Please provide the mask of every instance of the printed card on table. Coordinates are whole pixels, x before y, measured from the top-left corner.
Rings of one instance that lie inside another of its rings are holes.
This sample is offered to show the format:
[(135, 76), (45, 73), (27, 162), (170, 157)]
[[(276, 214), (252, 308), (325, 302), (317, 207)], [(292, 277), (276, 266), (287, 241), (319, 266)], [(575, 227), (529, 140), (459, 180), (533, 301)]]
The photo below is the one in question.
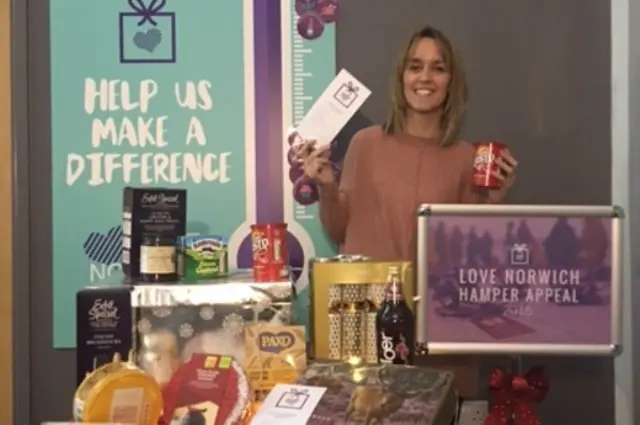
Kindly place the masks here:
[(352, 117), (362, 106), (371, 94), (371, 91), (346, 70), (342, 69), (309, 110), (298, 126), (297, 132), (303, 140), (316, 140), (320, 146), (331, 143)]
[(274, 387), (267, 397), (251, 423), (253, 425), (271, 425), (275, 423), (279, 425), (298, 425), (306, 423), (310, 417), (326, 391), (326, 387), (318, 387), (302, 385), (284, 384), (279, 384)]

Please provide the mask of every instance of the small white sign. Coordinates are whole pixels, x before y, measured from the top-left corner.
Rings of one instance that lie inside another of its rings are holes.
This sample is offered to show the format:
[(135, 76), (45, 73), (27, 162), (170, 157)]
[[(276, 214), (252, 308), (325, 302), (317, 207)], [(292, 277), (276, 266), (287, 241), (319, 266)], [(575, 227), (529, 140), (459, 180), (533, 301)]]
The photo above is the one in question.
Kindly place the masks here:
[(318, 147), (331, 143), (352, 117), (362, 106), (372, 92), (346, 70), (342, 69), (312, 106), (298, 125), (296, 131), (303, 140), (314, 140), (318, 143)]
[(277, 384), (268, 395), (253, 419), (250, 425), (272, 425), (276, 423), (279, 425), (302, 425), (306, 423), (312, 414), (326, 390), (326, 387), (320, 387), (290, 384)]

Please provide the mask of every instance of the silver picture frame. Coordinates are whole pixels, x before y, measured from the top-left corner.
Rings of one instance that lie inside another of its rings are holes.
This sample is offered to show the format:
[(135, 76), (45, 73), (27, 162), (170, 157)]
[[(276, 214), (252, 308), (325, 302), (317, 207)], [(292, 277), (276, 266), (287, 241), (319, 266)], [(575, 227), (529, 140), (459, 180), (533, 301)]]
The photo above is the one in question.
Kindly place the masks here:
[[(614, 356), (622, 352), (622, 320), (623, 238), (623, 230), (624, 210), (618, 206), (567, 206), (545, 205), (498, 205), (476, 204), (424, 204), (419, 207), (417, 214), (417, 258), (416, 269), (417, 295), (415, 299), (417, 314), (416, 339), (419, 351), (430, 354), (488, 354), (531, 355), (537, 354), (558, 355)], [(432, 218), (444, 216), (469, 217), (511, 217), (515, 219), (531, 217), (568, 218), (587, 218), (591, 217), (611, 220), (610, 257), (611, 283), (610, 294), (611, 316), (611, 341), (607, 344), (511, 343), (472, 342), (466, 343), (459, 342), (431, 341), (429, 337), (429, 325), (428, 321), (429, 307), (429, 225)]]

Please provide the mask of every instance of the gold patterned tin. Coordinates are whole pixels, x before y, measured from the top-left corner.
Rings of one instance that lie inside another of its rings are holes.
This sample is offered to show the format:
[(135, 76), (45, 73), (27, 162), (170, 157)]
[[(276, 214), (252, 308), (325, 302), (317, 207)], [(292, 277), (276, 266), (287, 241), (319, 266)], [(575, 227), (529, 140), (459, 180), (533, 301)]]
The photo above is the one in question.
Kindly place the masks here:
[[(384, 286), (390, 266), (399, 266), (403, 277), (404, 289), (407, 300), (413, 300), (413, 270), (410, 262), (378, 262), (359, 256), (340, 256), (328, 261), (316, 261), (310, 269), (310, 297), (311, 335), (312, 351), (315, 358), (319, 360), (329, 360), (350, 361), (356, 358), (359, 362), (376, 363), (375, 326), (375, 317), (384, 295)], [(413, 303), (409, 302), (411, 309)]]

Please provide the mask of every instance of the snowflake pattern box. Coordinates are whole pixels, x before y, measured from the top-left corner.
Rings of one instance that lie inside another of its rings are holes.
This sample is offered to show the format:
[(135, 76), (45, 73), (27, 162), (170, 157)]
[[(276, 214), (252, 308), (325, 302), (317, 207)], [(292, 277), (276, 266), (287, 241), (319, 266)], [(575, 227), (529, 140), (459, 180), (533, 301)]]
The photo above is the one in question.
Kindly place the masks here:
[(233, 277), (222, 283), (187, 285), (147, 285), (134, 287), (131, 301), (136, 310), (136, 349), (139, 365), (154, 377), (162, 385), (166, 384), (181, 364), (185, 362), (195, 353), (211, 353), (232, 356), (243, 366), (245, 359), (244, 328), (246, 324), (255, 323), (289, 324), (291, 316), (291, 303), (294, 297), (293, 285), (289, 282), (255, 283), (244, 277)]
[(376, 424), (397, 425), (450, 425), (455, 417), (457, 402), (457, 397), (452, 386), (453, 376), (451, 372), (428, 368), (391, 365), (354, 367), (344, 363), (314, 363), (306, 371), (298, 383), (306, 385), (326, 387), (326, 391), (306, 425), (372, 425)]

